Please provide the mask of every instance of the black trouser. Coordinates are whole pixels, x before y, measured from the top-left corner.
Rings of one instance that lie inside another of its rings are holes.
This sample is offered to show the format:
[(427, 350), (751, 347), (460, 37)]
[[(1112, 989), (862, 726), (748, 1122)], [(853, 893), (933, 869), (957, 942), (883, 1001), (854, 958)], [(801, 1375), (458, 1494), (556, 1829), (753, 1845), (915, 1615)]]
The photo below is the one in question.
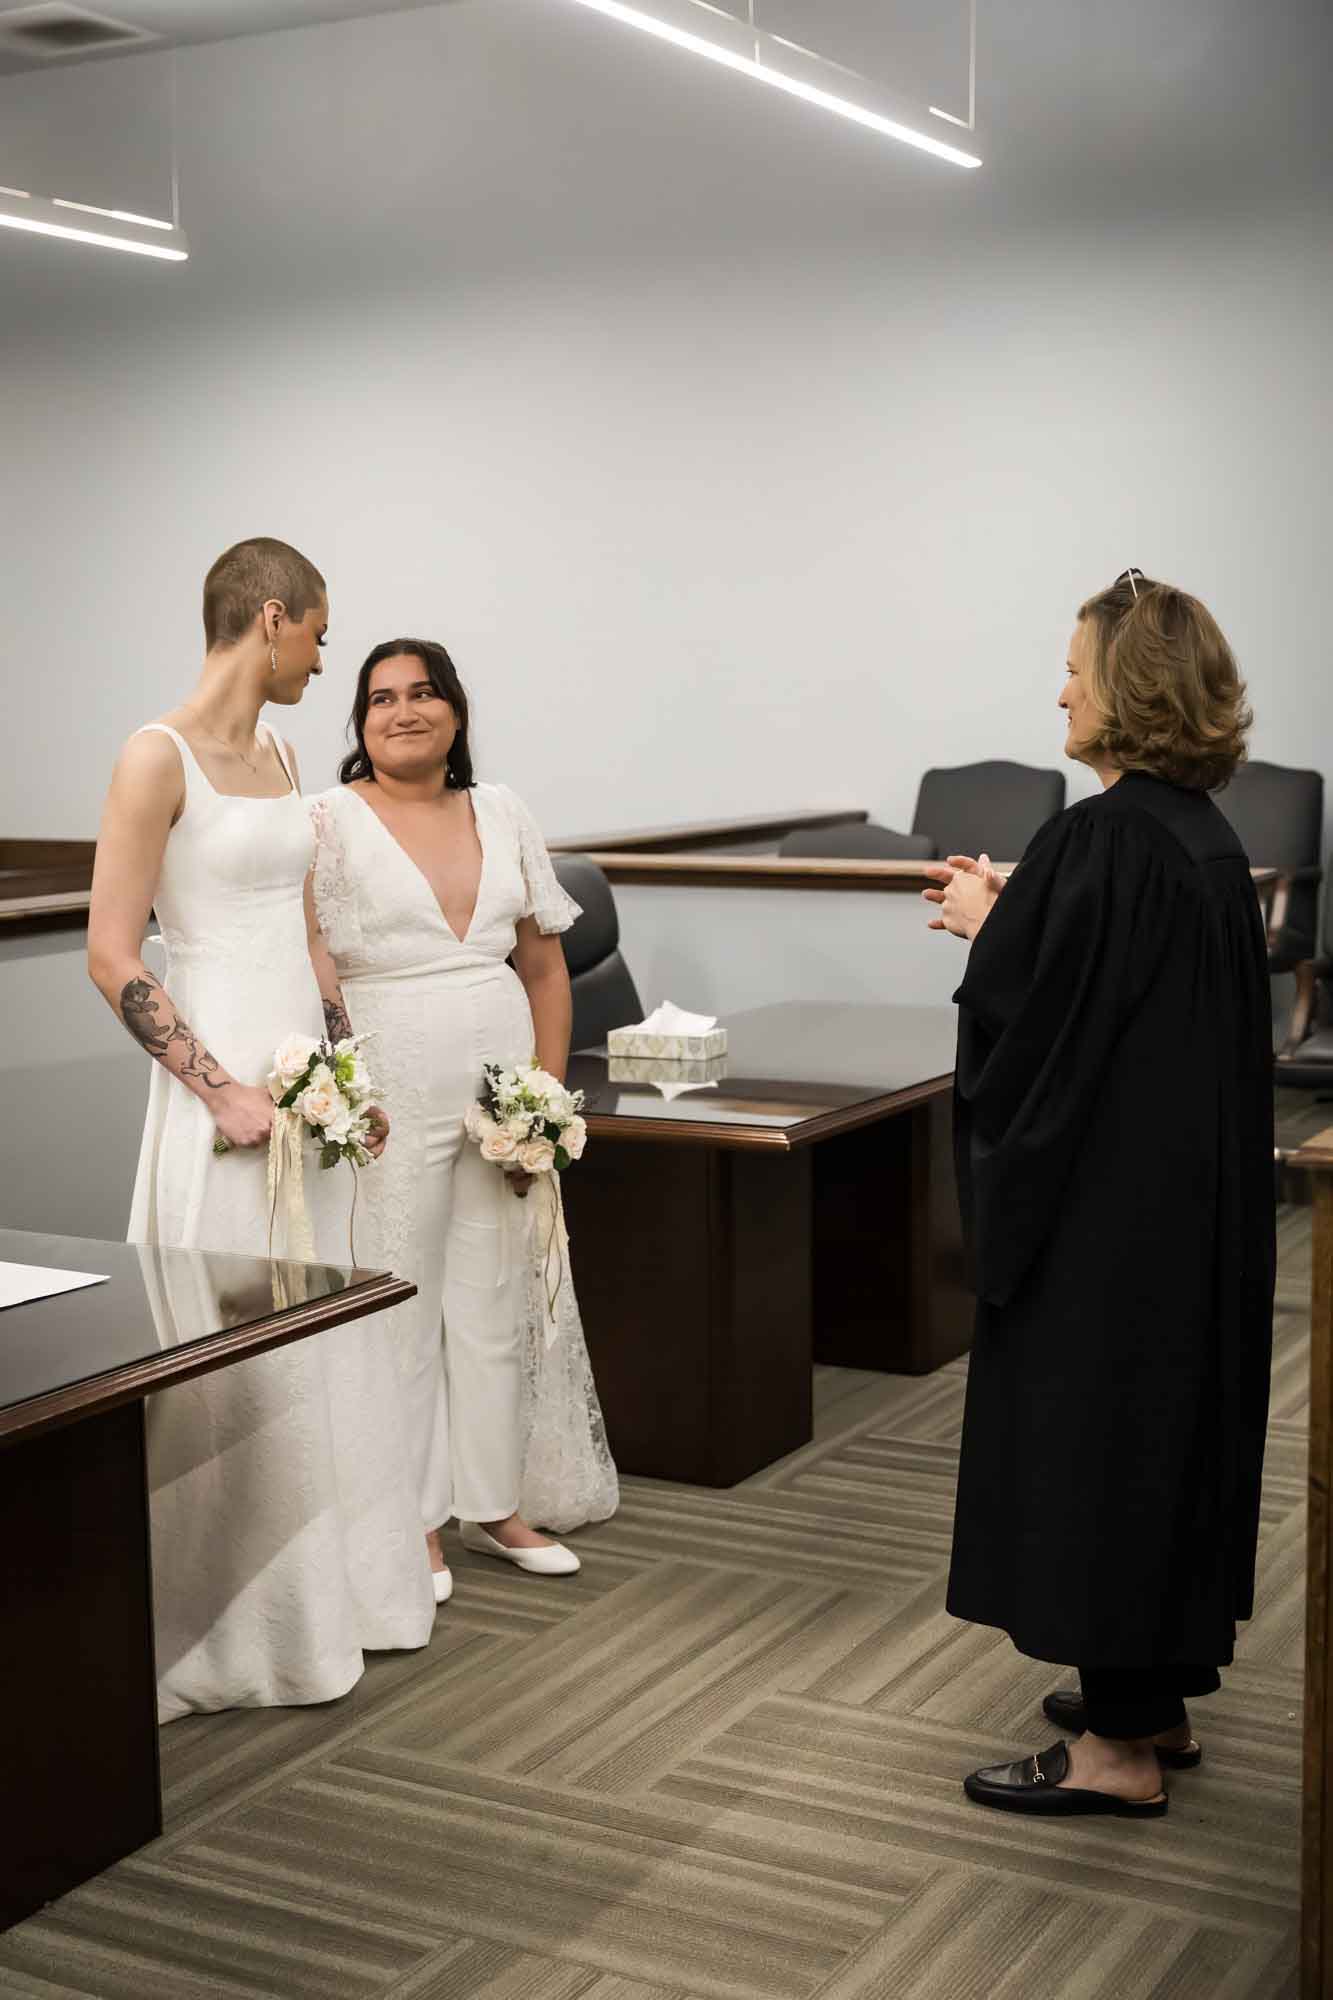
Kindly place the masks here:
[(1088, 1730), (1102, 1737), (1123, 1739), (1155, 1736), (1180, 1725), (1185, 1719), (1185, 1699), (1217, 1692), (1221, 1684), (1216, 1667), (1167, 1665), (1153, 1668), (1115, 1669), (1079, 1668)]

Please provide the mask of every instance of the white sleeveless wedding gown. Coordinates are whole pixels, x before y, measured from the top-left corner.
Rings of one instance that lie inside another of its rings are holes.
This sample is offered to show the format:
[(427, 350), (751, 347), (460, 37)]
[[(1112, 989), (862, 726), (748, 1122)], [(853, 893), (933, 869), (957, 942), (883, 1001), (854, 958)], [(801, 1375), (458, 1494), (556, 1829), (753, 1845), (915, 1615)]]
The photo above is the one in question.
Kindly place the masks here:
[[(402, 1390), (381, 1314), (173, 1387), (149, 1400), (147, 1421), (160, 1719), (190, 1711), (320, 1702), (344, 1694), (362, 1674), (364, 1649), (419, 1648), (430, 1639), (435, 1608), (415, 1493), (404, 1466)], [(186, 806), (169, 835), (154, 903), (166, 950), (165, 987), (182, 1016), (224, 1067), (245, 1083), (262, 1084), (277, 1044), (292, 1032), (323, 1033), (322, 1004), (308, 955), (302, 891), (315, 847), (306, 807), (296, 790), (270, 800), (219, 794), (181, 736), (160, 726), (176, 742), (185, 772)], [(263, 1255), (267, 1248), (266, 1156), (262, 1148), (213, 1153), (214, 1124), (204, 1103), (155, 1063), (130, 1224), (130, 1241)], [(318, 1236), (346, 1247), (347, 1175), (314, 1171), (305, 1180)]]

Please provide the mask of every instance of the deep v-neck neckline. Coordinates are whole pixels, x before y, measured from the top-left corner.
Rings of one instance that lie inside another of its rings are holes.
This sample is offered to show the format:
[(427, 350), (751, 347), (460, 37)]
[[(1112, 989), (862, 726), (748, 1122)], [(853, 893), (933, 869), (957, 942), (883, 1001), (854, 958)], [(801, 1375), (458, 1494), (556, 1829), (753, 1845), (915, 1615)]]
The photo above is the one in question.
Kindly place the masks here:
[(470, 792), (468, 799), (481, 860), (473, 907), (465, 931), (460, 935), (452, 926), (425, 872), (402, 842), (358, 789), (349, 786), (345, 789), (356, 799), (417, 878), (427, 898), (449, 936), (458, 945), (465, 946), (471, 937), (480, 909), (488, 862), (487, 845), (478, 811), (475, 792)]

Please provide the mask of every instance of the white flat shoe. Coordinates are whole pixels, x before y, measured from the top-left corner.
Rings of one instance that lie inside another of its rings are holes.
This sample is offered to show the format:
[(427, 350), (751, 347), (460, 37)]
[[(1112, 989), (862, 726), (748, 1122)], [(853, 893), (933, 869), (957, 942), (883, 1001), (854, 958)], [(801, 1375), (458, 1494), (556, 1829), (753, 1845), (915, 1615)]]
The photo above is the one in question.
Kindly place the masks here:
[(432, 1572), (432, 1581), (436, 1606), (446, 1604), (453, 1595), (453, 1579), (451, 1571), (447, 1567), (438, 1572)]
[(466, 1549), (504, 1560), (530, 1573), (550, 1576), (575, 1574), (581, 1567), (580, 1559), (563, 1545), (554, 1543), (541, 1547), (509, 1548), (493, 1537), (479, 1523), (459, 1522), (460, 1537)]

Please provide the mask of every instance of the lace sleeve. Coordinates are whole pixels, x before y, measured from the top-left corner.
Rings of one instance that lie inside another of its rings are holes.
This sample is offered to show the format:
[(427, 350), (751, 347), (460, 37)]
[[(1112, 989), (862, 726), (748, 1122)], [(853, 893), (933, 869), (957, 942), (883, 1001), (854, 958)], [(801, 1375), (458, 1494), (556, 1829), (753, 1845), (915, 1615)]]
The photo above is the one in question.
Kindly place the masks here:
[(357, 954), (360, 938), (355, 891), (332, 796), (326, 793), (307, 799), (307, 809), (314, 832), (313, 893), (316, 914), (323, 937), (337, 963)]
[(561, 888), (541, 832), (527, 808), (507, 786), (495, 787), (512, 827), (517, 845), (525, 892), (524, 906), (520, 916), (535, 918), (541, 931), (548, 935), (569, 930), (582, 913), (581, 907)]

